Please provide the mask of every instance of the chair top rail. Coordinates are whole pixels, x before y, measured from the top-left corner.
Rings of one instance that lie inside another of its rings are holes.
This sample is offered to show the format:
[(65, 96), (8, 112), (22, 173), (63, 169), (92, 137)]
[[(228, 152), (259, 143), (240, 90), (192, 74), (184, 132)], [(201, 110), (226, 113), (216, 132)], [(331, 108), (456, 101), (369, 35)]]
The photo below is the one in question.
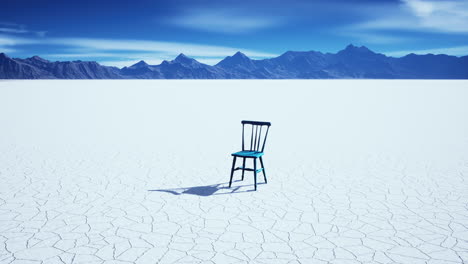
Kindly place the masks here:
[(242, 120), (241, 123), (244, 124), (256, 125), (265, 126), (263, 125), (267, 126), (271, 126), (271, 123), (270, 122), (256, 121)]

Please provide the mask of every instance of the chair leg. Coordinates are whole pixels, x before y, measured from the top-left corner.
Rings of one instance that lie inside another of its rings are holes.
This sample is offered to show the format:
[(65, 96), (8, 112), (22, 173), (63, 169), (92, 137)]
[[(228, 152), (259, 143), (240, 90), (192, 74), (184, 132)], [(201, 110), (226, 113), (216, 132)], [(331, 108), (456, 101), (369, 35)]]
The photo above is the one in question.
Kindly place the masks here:
[(262, 157), (258, 158), (260, 159), (260, 162), (261, 164), (264, 177), (265, 183), (267, 183), (267, 180), (264, 166), (263, 162)]
[(236, 155), (235, 157), (234, 155), (233, 160), (231, 171), (229, 186), (229, 188), (231, 187), (232, 183), (233, 176), (235, 167), (236, 159)]
[(245, 168), (246, 158), (243, 158), (243, 162), (242, 177), (242, 182), (244, 180), (244, 176)]
[(255, 157), (254, 159), (254, 187), (256, 192), (257, 188), (257, 164), (256, 160), (257, 161)]

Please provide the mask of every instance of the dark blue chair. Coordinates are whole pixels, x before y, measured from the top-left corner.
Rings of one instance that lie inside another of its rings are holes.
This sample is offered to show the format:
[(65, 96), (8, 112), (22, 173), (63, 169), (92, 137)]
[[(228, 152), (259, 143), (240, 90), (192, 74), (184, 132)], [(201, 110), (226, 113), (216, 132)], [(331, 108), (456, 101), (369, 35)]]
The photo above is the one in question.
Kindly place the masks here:
[[(238, 170), (242, 170), (242, 180), (244, 180), (244, 171), (254, 171), (254, 182), (255, 190), (257, 190), (257, 174), (260, 170), (263, 172), (265, 183), (267, 183), (267, 179), (263, 162), (262, 157), (264, 154), (264, 150), (266, 141), (271, 124), (270, 122), (254, 121), (245, 121), (240, 122), (242, 123), (242, 151), (237, 152), (230, 154), (233, 156), (233, 160), (229, 185), (231, 188), (234, 171)], [(251, 126), (250, 141), (250, 146), (246, 148), (245, 138), (247, 133), (244, 130), (249, 129), (248, 126)], [(246, 159), (253, 159), (254, 168), (245, 168)], [(243, 159), (243, 166), (235, 168), (236, 160), (238, 157)], [(259, 159), (261, 164), (261, 168), (257, 170), (257, 158)], [(264, 132), (262, 136), (262, 129), (265, 125), (266, 129), (263, 130)]]

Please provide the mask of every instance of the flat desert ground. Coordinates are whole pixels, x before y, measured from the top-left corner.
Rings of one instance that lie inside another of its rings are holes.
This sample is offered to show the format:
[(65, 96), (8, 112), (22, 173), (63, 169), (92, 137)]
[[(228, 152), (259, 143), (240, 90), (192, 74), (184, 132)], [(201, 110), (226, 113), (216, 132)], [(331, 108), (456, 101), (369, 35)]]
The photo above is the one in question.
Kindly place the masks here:
[[(9, 81), (0, 81), (0, 263), (360, 263), (468, 263), (468, 81), (398, 80), (172, 80), (73, 80)], [(232, 188), (227, 188), (232, 160), (230, 154), (241, 149), (241, 120), (259, 120), (272, 122), (264, 158), (268, 184), (259, 176), (258, 191), (253, 191), (253, 177), (250, 171), (242, 182), (238, 171)]]

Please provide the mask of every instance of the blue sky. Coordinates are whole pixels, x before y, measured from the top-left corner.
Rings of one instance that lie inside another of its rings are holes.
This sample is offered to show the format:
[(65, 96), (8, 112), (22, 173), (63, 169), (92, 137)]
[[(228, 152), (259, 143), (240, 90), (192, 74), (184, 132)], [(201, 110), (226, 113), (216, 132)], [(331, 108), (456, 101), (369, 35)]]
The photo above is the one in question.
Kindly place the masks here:
[(220, 0), (215, 1), (197, 0), (184, 1), (178, 0), (89, 1), (43, 0), (2, 0), (0, 12), (0, 52), (4, 52), (10, 56), (23, 58), (38, 55), (50, 60), (95, 60), (103, 64), (121, 67), (130, 65), (142, 59), (151, 64), (158, 64), (163, 60), (172, 60), (179, 52), (208, 64), (214, 64), (223, 58), (240, 51), (253, 58), (259, 59), (277, 56), (289, 50), (308, 51), (337, 52), (350, 43), (359, 46), (363, 45), (375, 51), (391, 56), (400, 56), (410, 53), (443, 53), (459, 56), (468, 54), (468, 0), (331, 0), (325, 1), (315, 0), (252, 0), (248, 1)]

